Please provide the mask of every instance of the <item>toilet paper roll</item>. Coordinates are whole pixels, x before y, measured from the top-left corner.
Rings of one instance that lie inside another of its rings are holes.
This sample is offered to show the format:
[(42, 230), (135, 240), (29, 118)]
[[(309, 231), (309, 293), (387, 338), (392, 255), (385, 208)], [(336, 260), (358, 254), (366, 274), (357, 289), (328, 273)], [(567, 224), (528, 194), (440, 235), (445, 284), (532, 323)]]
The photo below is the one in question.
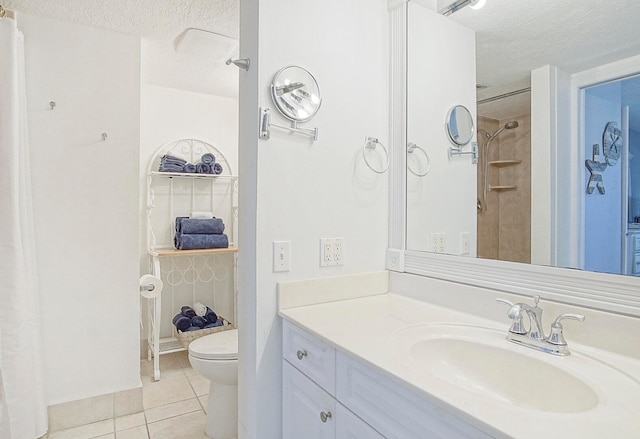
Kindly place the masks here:
[(157, 297), (161, 292), (163, 287), (163, 283), (161, 279), (153, 275), (147, 274), (140, 277), (139, 281), (140, 289), (140, 294), (144, 297), (148, 299), (153, 299)]

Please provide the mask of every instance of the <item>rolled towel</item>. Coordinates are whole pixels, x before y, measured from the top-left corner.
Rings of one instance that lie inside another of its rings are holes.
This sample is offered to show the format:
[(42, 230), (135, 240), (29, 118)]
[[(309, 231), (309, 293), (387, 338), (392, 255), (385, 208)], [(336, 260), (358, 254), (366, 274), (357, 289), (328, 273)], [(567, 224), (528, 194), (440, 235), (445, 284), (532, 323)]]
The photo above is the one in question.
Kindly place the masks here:
[(183, 166), (183, 172), (188, 173), (196, 173), (196, 166), (192, 164), (188, 163)]
[(204, 328), (201, 328), (197, 326), (192, 326), (188, 328), (184, 331), (182, 332), (189, 331), (195, 331), (203, 329)]
[(212, 166), (215, 162), (215, 157), (213, 154), (209, 153), (206, 153), (202, 155), (201, 160), (202, 163)]
[(218, 175), (222, 174), (223, 170), (223, 166), (218, 163), (214, 163), (213, 166), (213, 174)]
[(174, 237), (174, 242), (175, 248), (181, 250), (200, 249), (223, 248), (229, 248), (229, 242), (226, 234), (192, 234), (176, 233)]
[(173, 322), (177, 329), (181, 331), (184, 331), (191, 326), (191, 319), (181, 314), (179, 314), (174, 317)]
[(206, 325), (205, 325), (203, 329), (211, 328), (214, 327), (218, 327), (223, 325), (223, 323), (221, 320), (217, 320), (217, 321), (213, 323), (209, 323)]
[(187, 306), (182, 306), (181, 309), (181, 314), (187, 317), (192, 318), (196, 316), (196, 314), (194, 310), (191, 307)]
[(196, 313), (196, 315), (201, 317), (205, 317), (208, 307), (207, 307), (203, 304), (199, 302), (195, 302), (192, 307)]
[(198, 316), (191, 318), (191, 326), (196, 326), (200, 328), (202, 328), (207, 324), (207, 320), (203, 317)]
[(213, 310), (208, 307), (207, 306), (206, 311), (205, 316), (204, 316), (208, 323), (214, 323), (218, 320), (218, 316), (217, 315)]
[(189, 218), (194, 219), (206, 219), (213, 218), (214, 216), (212, 212), (204, 211), (192, 211), (189, 217)]
[(184, 234), (221, 234), (224, 232), (225, 226), (222, 220), (218, 218), (198, 219), (183, 217), (176, 217), (176, 232)]
[(195, 165), (196, 167), (196, 173), (201, 174), (211, 174), (213, 173), (212, 168), (210, 165), (200, 162)]

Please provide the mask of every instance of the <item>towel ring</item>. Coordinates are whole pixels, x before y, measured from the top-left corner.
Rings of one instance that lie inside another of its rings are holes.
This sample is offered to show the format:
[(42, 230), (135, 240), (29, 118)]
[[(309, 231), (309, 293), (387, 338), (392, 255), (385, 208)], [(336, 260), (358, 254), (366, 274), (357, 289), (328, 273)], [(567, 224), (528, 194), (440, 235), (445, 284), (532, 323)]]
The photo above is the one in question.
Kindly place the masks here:
[(414, 143), (409, 143), (407, 151), (408, 154), (413, 154), (414, 151), (417, 150), (421, 151), (425, 158), (427, 163), (426, 167), (426, 171), (422, 173), (417, 172), (412, 169), (407, 162), (407, 167), (410, 172), (415, 175), (419, 177), (424, 177), (430, 172), (431, 166), (430, 158), (425, 150)]
[[(386, 148), (377, 138), (371, 137), (366, 137), (362, 153), (364, 160), (366, 164), (370, 169), (376, 173), (380, 174), (384, 173), (388, 170), (390, 162), (388, 152)], [(382, 170), (377, 169), (371, 165), (367, 159), (366, 154), (367, 149), (374, 150), (376, 149), (377, 145), (380, 145), (385, 154), (386, 158), (386, 164)]]

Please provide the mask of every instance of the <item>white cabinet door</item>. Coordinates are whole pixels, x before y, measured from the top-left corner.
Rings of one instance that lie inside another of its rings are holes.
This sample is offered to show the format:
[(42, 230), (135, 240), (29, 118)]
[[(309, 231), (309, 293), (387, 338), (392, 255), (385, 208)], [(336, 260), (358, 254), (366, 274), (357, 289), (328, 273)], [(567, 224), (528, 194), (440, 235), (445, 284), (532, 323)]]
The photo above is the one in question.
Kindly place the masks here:
[(283, 439), (336, 439), (336, 402), (334, 398), (286, 361), (283, 361)]
[(337, 402), (336, 415), (336, 439), (385, 439), (383, 436), (341, 404)]

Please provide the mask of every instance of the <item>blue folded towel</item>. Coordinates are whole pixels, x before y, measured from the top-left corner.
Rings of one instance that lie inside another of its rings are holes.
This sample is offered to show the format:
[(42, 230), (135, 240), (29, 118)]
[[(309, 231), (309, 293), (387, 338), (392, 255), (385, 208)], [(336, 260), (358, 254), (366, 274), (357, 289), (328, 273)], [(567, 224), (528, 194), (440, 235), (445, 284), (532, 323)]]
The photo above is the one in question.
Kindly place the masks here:
[(196, 312), (189, 306), (182, 306), (181, 309), (181, 314), (189, 318), (192, 318), (196, 316)]
[(200, 162), (199, 162), (195, 165), (196, 167), (196, 173), (201, 174), (211, 174), (212, 172), (212, 168), (210, 165)]
[(188, 173), (196, 173), (196, 166), (192, 164), (188, 163), (183, 166), (183, 172)]
[(202, 163), (212, 166), (215, 162), (215, 157), (213, 154), (209, 153), (206, 153), (202, 155), (201, 160)]
[(173, 323), (179, 331), (184, 331), (191, 326), (191, 319), (181, 314), (177, 314), (173, 319)]
[(199, 249), (222, 248), (229, 248), (229, 242), (226, 234), (192, 234), (176, 233), (174, 237), (174, 242), (175, 248), (180, 250)]
[(184, 172), (184, 166), (182, 165), (171, 165), (161, 164), (159, 170), (161, 172), (173, 172), (180, 173)]
[(218, 327), (223, 325), (223, 323), (222, 321), (218, 319), (216, 322), (205, 325), (203, 329), (211, 328), (214, 327)]
[(200, 328), (202, 328), (208, 323), (206, 319), (205, 318), (200, 316), (196, 316), (196, 317), (191, 318), (191, 326), (196, 326)]
[(223, 170), (223, 167), (218, 163), (214, 163), (213, 166), (213, 174), (218, 175), (222, 174)]
[(184, 234), (221, 234), (224, 232), (225, 226), (222, 219), (216, 218), (199, 219), (184, 217), (176, 217), (176, 232)]
[(201, 328), (197, 326), (192, 326), (188, 328), (187, 327), (186, 331), (195, 331), (203, 329), (204, 328)]
[(214, 323), (218, 320), (218, 316), (217, 315), (213, 310), (208, 307), (207, 308), (204, 318), (207, 320), (208, 324)]
[(161, 157), (161, 163), (170, 164), (177, 164), (184, 165), (188, 162), (187, 161), (178, 157), (173, 156), (169, 155), (165, 155)]

